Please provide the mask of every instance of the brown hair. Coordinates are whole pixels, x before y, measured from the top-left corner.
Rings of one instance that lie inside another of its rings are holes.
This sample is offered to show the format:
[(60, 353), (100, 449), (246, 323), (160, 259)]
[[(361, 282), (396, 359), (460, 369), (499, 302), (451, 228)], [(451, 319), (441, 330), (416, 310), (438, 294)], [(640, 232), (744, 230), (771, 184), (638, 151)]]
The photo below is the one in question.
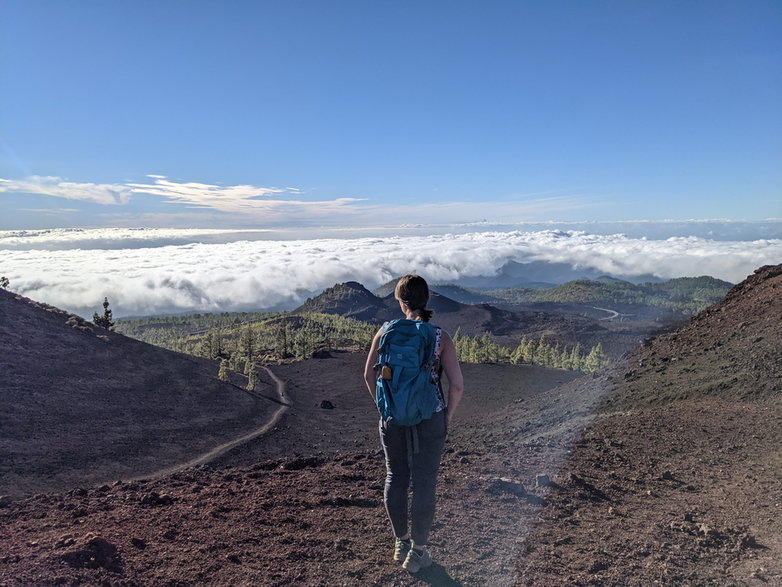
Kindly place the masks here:
[(420, 317), (423, 321), (428, 322), (434, 312), (426, 308), (430, 295), (428, 286), (424, 278), (416, 275), (409, 274), (400, 278), (397, 283), (395, 290), (395, 298), (401, 301)]

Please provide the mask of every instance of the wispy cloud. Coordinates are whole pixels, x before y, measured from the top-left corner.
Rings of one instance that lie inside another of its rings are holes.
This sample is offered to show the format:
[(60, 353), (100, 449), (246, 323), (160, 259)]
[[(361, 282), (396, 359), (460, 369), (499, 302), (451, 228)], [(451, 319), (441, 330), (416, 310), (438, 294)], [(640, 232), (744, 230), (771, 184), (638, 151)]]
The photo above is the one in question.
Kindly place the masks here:
[(37, 213), (51, 215), (57, 215), (61, 214), (76, 213), (80, 211), (75, 208), (22, 208), (18, 211)]
[[(594, 204), (587, 198), (543, 192), (503, 197), (491, 200), (478, 193), (473, 200), (411, 203), (402, 205), (391, 202), (375, 202), (359, 197), (314, 198), (297, 187), (266, 187), (247, 184), (225, 185), (191, 181), (177, 181), (160, 174), (148, 174), (147, 181), (104, 184), (71, 181), (55, 176), (32, 176), (22, 180), (0, 179), (0, 192), (44, 195), (105, 205), (116, 218), (105, 217), (106, 223), (161, 226), (162, 222), (177, 227), (193, 226), (193, 220), (201, 225), (233, 227), (280, 226), (292, 227), (327, 226), (374, 226), (392, 221), (398, 224), (409, 222), (425, 224), (443, 223), (458, 224), (489, 222), (521, 222), (533, 219), (539, 220), (558, 215), (563, 211), (574, 212)], [(157, 197), (171, 206), (171, 214), (125, 207), (133, 198)], [(148, 214), (159, 215), (150, 223)], [(195, 219), (189, 214), (200, 214)]]
[[(597, 235), (579, 231), (483, 232), (421, 236), (294, 240), (265, 240), (262, 232), (239, 231), (103, 230), (77, 231), (41, 231), (34, 233), (0, 233), (3, 272), (11, 281), (12, 290), (87, 316), (98, 309), (103, 296), (108, 296), (117, 315), (191, 311), (219, 311), (267, 308), (280, 304), (291, 306), (338, 282), (356, 280), (371, 288), (412, 270), (435, 282), (451, 282), (462, 278), (494, 275), (507, 261), (564, 263), (576, 269), (587, 268), (613, 275), (672, 277), (709, 275), (737, 283), (761, 265), (777, 263), (782, 257), (782, 238), (747, 242), (710, 240), (692, 236), (662, 239), (631, 238), (621, 234)], [(91, 241), (102, 248), (72, 248), (71, 244)]]
[(122, 184), (103, 184), (71, 182), (55, 176), (32, 176), (22, 180), (0, 179), (0, 192), (38, 194), (108, 205), (126, 205), (134, 195), (142, 194), (160, 197), (167, 203), (184, 205), (186, 207), (232, 214), (239, 216), (248, 214), (254, 218), (272, 222), (295, 221), (305, 217), (316, 219), (348, 212), (350, 207), (362, 199), (347, 197), (316, 201), (300, 199), (301, 190), (294, 187), (277, 188), (273, 187), (262, 187), (246, 184), (225, 186), (196, 182), (180, 182), (171, 180), (164, 176), (151, 174), (147, 176), (151, 182), (130, 182)]
[(55, 176), (31, 176), (22, 180), (12, 180), (0, 178), (0, 192), (40, 194), (73, 200), (78, 200), (107, 205), (124, 205), (131, 199), (132, 189), (126, 185), (116, 184), (104, 184), (71, 182)]
[(153, 183), (130, 183), (126, 186), (136, 193), (142, 193), (161, 197), (171, 202), (176, 202), (186, 204), (190, 206), (206, 208), (227, 212), (241, 212), (254, 209), (266, 209), (283, 204), (288, 205), (299, 203), (291, 200), (274, 200), (270, 196), (280, 194), (299, 194), (299, 190), (295, 188), (287, 188), (261, 187), (250, 185), (223, 186), (194, 182), (176, 182), (159, 175), (148, 175)]

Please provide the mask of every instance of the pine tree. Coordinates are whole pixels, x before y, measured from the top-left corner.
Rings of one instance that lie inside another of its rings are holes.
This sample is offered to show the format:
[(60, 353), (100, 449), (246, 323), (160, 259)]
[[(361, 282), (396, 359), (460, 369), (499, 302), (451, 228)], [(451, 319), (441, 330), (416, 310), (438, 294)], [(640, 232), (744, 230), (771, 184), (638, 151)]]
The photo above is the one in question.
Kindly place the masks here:
[(558, 356), (558, 351), (555, 345), (551, 344), (547, 344), (545, 351), (545, 366), (552, 368), (557, 368)]
[(564, 365), (563, 354), (560, 347), (559, 343), (556, 343), (551, 352), (552, 367), (559, 369), (565, 368)]
[(250, 391), (253, 391), (255, 387), (257, 378), (255, 366), (253, 365), (249, 371), (248, 377), (248, 381), (246, 389)]
[(480, 354), (481, 360), (478, 362), (487, 363), (489, 362), (494, 363), (498, 362), (499, 356), (499, 351), (498, 346), (492, 334), (487, 331), (480, 337), (479, 342)]
[(544, 365), (546, 358), (546, 352), (547, 344), (545, 340), (545, 335), (541, 335), (538, 341), (531, 346), (531, 358), (530, 363), (537, 365)]
[(519, 344), (512, 352), (509, 359), (511, 364), (518, 365), (523, 363), (523, 353), (522, 346), (524, 338), (523, 337)]
[(232, 370), (237, 370), (238, 361), (241, 357), (240, 348), (240, 343), (239, 336), (232, 336), (229, 330), (228, 347), (225, 351), (230, 361), (231, 366)]
[(255, 336), (252, 327), (249, 325), (242, 330), (240, 340), (241, 354), (249, 361), (253, 361), (255, 353)]
[(523, 363), (532, 364), (533, 359), (534, 355), (533, 350), (533, 341), (525, 336), (523, 336), (519, 345), (520, 362)]
[(581, 347), (580, 343), (576, 343), (570, 354), (567, 365), (568, 370), (578, 371), (582, 369)]
[(302, 360), (307, 357), (307, 343), (305, 333), (303, 329), (299, 329), (294, 337), (292, 346), (295, 359)]
[(465, 337), (465, 362), (478, 363), (479, 361), (479, 354), (478, 349), (477, 340), (469, 337)]
[(290, 326), (287, 324), (280, 324), (275, 339), (275, 351), (278, 358), (283, 359), (288, 356), (289, 342), (291, 338), (290, 333)]
[(466, 337), (461, 335), (459, 330), (457, 330), (457, 335), (453, 338), (458, 360), (466, 362)]
[(217, 330), (210, 332), (208, 336), (211, 338), (211, 342), (212, 358), (223, 358), (224, 354), (223, 339), (222, 331), (219, 327)]
[(314, 328), (310, 324), (306, 324), (298, 329), (292, 343), (292, 348), (294, 356), (297, 360), (303, 360), (309, 358), (314, 355), (315, 351), (317, 334)]
[(228, 362), (226, 359), (222, 359), (220, 362), (218, 374), (218, 379), (223, 381), (227, 381), (228, 377)]
[(104, 309), (104, 313), (102, 317), (95, 311), (93, 318), (93, 323), (97, 326), (104, 328), (111, 331), (114, 329), (114, 323), (112, 320), (112, 312), (109, 308), (109, 303), (107, 297), (104, 297), (103, 307)]
[(208, 333), (201, 341), (199, 348), (199, 355), (203, 357), (208, 359), (212, 359), (214, 355), (213, 356), (212, 342), (212, 338)]
[(588, 373), (593, 373), (607, 366), (608, 362), (608, 358), (603, 351), (601, 343), (597, 343), (591, 350), (583, 362), (583, 370)]

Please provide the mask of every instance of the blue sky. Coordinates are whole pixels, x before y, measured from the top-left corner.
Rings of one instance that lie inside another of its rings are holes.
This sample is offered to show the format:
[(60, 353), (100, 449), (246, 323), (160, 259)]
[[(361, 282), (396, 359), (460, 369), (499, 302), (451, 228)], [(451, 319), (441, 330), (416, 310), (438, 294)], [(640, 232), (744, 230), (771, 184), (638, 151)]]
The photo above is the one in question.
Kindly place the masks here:
[(753, 220), (782, 217), (782, 4), (776, 0), (706, 1), (295, 1), (213, 2), (157, 0), (132, 2), (5, 0), (0, 15), (0, 230), (112, 226), (278, 228), (565, 221), (603, 221), (714, 218)]

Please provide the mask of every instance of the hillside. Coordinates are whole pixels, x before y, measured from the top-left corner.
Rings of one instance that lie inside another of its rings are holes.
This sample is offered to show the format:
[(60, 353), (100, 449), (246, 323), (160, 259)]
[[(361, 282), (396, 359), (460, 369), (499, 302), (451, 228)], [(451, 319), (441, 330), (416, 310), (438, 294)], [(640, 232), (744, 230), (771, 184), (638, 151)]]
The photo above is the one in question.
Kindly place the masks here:
[[(378, 324), (398, 317), (399, 311), (399, 306), (392, 293), (379, 297), (369, 291), (356, 281), (339, 284), (325, 290), (314, 298), (309, 299), (301, 306), (292, 311), (293, 314), (308, 313), (317, 313), (336, 314)], [(465, 310), (465, 305), (443, 296), (436, 292), (432, 292), (429, 307), (435, 311), (439, 316), (445, 316)]]
[(526, 585), (556, 582), (619, 584), (647, 584), (782, 585), (782, 517), (779, 512), (782, 487), (782, 331), (782, 265), (761, 268), (729, 292), (724, 301), (710, 306), (677, 331), (658, 337), (650, 346), (638, 350), (621, 369), (605, 379), (600, 418), (583, 432), (567, 461), (539, 525), (533, 529), (519, 557), (518, 572)]
[[(622, 375), (623, 382), (606, 404), (606, 409), (625, 409), (647, 404), (653, 405), (691, 398), (721, 398), (729, 400), (745, 400), (782, 401), (782, 266), (760, 268), (745, 281), (732, 288), (723, 300), (709, 307), (676, 331), (658, 337), (652, 347), (637, 350), (628, 368)], [(685, 390), (680, 384), (683, 379), (690, 382)]]
[[(458, 302), (432, 289), (428, 307), (435, 311), (432, 321), (452, 334), (457, 332), (474, 338), (488, 332), (504, 345), (515, 349), (522, 337), (537, 339), (544, 335), (548, 341), (572, 348), (577, 342), (588, 349), (600, 342), (609, 355), (616, 357), (636, 346), (642, 338), (648, 334), (650, 324), (646, 322), (624, 323), (618, 327), (608, 328), (608, 324), (599, 318), (584, 316), (582, 307), (576, 311), (557, 312), (558, 308), (527, 310), (511, 310), (499, 308), (489, 304), (467, 304)], [(291, 313), (315, 312), (353, 317), (360, 315), (362, 320), (378, 325), (399, 317), (399, 307), (391, 292), (381, 299), (356, 283), (350, 282), (329, 288)], [(593, 310), (594, 315), (602, 317), (607, 313)]]
[(253, 429), (277, 408), (274, 403), (217, 378), (217, 363), (164, 350), (95, 326), (58, 309), (0, 290), (0, 399), (4, 408), (0, 412), (0, 494), (18, 494), (43, 491), (112, 478), (143, 476), (180, 461)]
[[(269, 433), (241, 445), (220, 459), (228, 468), (193, 468), (170, 476), (80, 488), (15, 500), (0, 500), (0, 584), (106, 584), (413, 585), (773, 585), (782, 584), (782, 516), (778, 515), (782, 483), (782, 405), (778, 383), (782, 334), (782, 266), (763, 268), (733, 289), (724, 301), (705, 310), (676, 332), (656, 338), (611, 372), (577, 378), (568, 373), (527, 366), (465, 365), (466, 401), (452, 423), (438, 488), (438, 511), (431, 543), (435, 566), (413, 579), (390, 560), (392, 542), (382, 504), (383, 465), (376, 433), (376, 414), (361, 380), (362, 354), (345, 353), (274, 367), (276, 375), (286, 381), (291, 407)], [(680, 361), (686, 369), (668, 373)]]
[(523, 304), (549, 302), (567, 304), (598, 305), (626, 312), (648, 311), (654, 308), (673, 310), (689, 314), (697, 312), (722, 299), (733, 284), (707, 276), (692, 278), (687, 277), (672, 279), (666, 282), (637, 284), (604, 276), (595, 280), (581, 279), (544, 289), (516, 288), (490, 290), (485, 293), (508, 303)]
[(320, 313), (335, 314), (364, 321), (376, 321), (378, 315), (385, 315), (388, 310), (387, 304), (382, 300), (378, 298), (357, 282), (346, 282), (327, 289), (317, 296), (309, 299), (301, 306), (293, 310), (293, 314), (308, 313)]

